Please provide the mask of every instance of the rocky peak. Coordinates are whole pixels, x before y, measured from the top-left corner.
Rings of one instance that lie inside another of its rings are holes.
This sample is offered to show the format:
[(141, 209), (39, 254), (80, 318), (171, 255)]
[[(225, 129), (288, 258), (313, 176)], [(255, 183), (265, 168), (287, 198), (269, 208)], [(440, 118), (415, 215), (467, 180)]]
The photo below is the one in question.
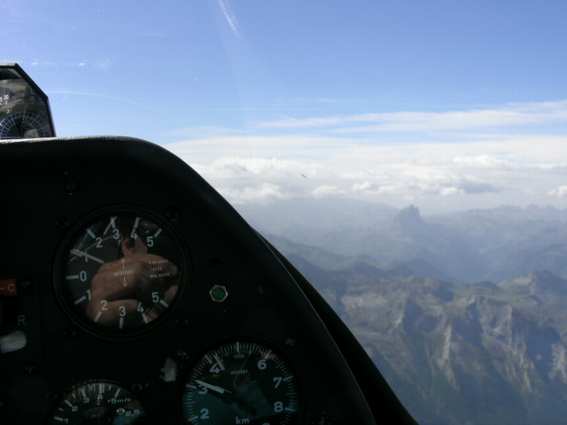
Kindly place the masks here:
[(418, 226), (424, 224), (424, 222), (419, 209), (415, 205), (411, 205), (399, 211), (396, 217), (397, 222), (403, 227), (410, 227), (410, 228)]

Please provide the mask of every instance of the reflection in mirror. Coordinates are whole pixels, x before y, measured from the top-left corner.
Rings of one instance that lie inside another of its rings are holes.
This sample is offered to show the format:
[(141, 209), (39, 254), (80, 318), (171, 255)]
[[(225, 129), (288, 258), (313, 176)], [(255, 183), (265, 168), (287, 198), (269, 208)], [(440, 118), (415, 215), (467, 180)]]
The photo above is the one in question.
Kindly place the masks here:
[(41, 137), (54, 137), (55, 133), (47, 96), (16, 63), (7, 65), (0, 65), (0, 139), (36, 138)]

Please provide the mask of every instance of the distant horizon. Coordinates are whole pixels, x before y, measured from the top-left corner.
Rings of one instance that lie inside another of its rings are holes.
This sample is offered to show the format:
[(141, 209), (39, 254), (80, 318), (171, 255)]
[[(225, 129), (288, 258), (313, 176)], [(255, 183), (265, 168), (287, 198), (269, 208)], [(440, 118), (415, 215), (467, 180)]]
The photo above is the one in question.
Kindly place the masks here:
[(472, 282), (486, 280), (498, 282), (539, 270), (546, 270), (567, 280), (567, 263), (563, 260), (567, 255), (567, 216), (564, 209), (539, 205), (521, 206), (503, 206), (493, 209), (480, 209), (428, 214), (413, 205), (401, 209), (355, 200), (349, 203), (341, 200), (306, 200), (299, 202), (291, 200), (237, 207), (237, 211), (257, 230), (263, 234), (287, 255), (296, 253), (317, 266), (328, 269), (351, 264), (353, 260), (360, 259), (383, 270), (397, 269), (412, 270), (416, 276), (427, 276), (458, 282)]
[[(446, 210), (432, 213), (425, 208), (413, 203), (401, 204), (397, 205), (386, 202), (388, 201), (361, 199), (350, 197), (344, 197), (340, 198), (327, 198), (327, 200), (335, 201), (338, 205), (342, 202), (360, 202), (368, 205), (383, 206), (394, 210), (399, 211), (415, 207), (424, 215), (439, 215), (463, 212), (478, 211), (489, 211), (501, 209), (517, 209), (521, 210), (538, 209), (542, 210), (546, 209), (550, 209), (558, 211), (567, 211), (567, 206), (560, 206), (549, 204), (541, 204), (531, 203), (522, 205), (518, 204), (504, 204), (488, 207), (478, 207)], [(268, 206), (279, 203), (286, 202), (292, 203), (295, 201), (311, 201), (316, 204), (321, 199), (305, 196), (307, 197), (300, 197), (281, 199), (271, 199), (260, 201), (252, 201), (232, 204), (235, 208), (242, 207), (259, 207)]]

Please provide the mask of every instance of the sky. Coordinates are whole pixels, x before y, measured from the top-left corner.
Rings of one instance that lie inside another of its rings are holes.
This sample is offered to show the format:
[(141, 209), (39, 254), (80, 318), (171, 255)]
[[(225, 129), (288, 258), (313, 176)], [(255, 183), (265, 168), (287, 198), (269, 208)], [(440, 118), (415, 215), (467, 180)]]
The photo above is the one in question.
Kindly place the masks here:
[(567, 1), (403, 0), (288, 0), (280, 2), (261, 0), (185, 0), (181, 1), (105, 0), (3, 0), (0, 4), (3, 38), (0, 61), (19, 62), (49, 96), (58, 136), (115, 134), (139, 137), (161, 144), (183, 158), (234, 204), (301, 198), (354, 198), (400, 206), (413, 204), (432, 212), (460, 209), (533, 204), (567, 207)]

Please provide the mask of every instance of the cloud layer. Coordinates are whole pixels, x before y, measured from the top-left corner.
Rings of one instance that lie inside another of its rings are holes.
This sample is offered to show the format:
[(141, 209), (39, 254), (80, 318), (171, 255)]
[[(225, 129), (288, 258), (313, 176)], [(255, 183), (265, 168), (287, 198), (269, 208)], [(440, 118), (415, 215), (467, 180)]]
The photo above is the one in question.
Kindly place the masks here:
[[(234, 203), (267, 202), (274, 199), (348, 197), (388, 203), (400, 206), (411, 202), (432, 210), (493, 207), (504, 204), (550, 204), (567, 207), (567, 135), (556, 128), (551, 131), (517, 131), (521, 127), (531, 124), (556, 124), (567, 120), (567, 102), (534, 103), (467, 112), (365, 114), (356, 116), (294, 120), (284, 125), (296, 125), (300, 134), (290, 134), (280, 130), (283, 121), (262, 124), (269, 130), (265, 134), (213, 135), (199, 139), (182, 141), (168, 145), (172, 151), (182, 157)], [(352, 137), (346, 133), (302, 132), (302, 127), (317, 126), (343, 128), (353, 122), (369, 122), (373, 120), (389, 128), (412, 132), (420, 128), (435, 129), (424, 139), (419, 132), (401, 140), (380, 132), (364, 138)], [(498, 124), (500, 131), (478, 131)]]
[(497, 108), (476, 109), (457, 111), (427, 112), (397, 112), (375, 113), (321, 117), (287, 118), (277, 120), (261, 122), (256, 125), (260, 128), (269, 129), (304, 129), (308, 128), (331, 129), (336, 132), (345, 134), (354, 133), (436, 131), (447, 131), (541, 125), (559, 123), (567, 123), (567, 101), (510, 104)]

